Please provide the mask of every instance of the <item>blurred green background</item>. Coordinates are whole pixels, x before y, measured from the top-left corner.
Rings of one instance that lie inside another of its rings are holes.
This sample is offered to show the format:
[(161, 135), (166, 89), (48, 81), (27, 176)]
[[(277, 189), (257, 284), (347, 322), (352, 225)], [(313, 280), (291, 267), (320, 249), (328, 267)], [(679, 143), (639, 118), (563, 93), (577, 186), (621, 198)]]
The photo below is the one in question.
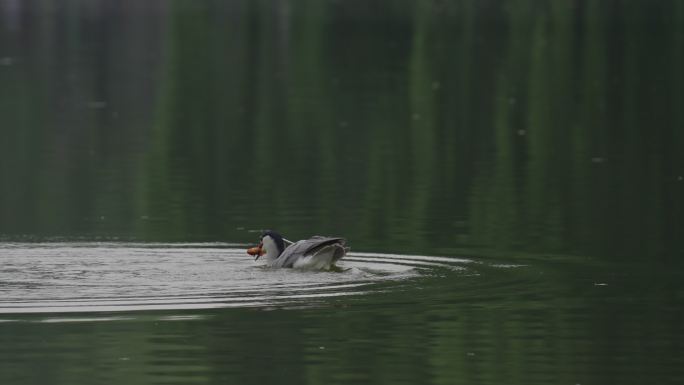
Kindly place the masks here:
[[(0, 241), (71, 240), (200, 241), (255, 242), (258, 229), (274, 228), (292, 240), (318, 234), (345, 235), (354, 251), (374, 251), (410, 254), (468, 257), (464, 270), (422, 266), (411, 279), (370, 288), (368, 293), (306, 301), (300, 307), (123, 313), (119, 318), (104, 314), (1, 315), (0, 325), (0, 382), (10, 384), (217, 383), (492, 384), (682, 384), (683, 374), (684, 138), (684, 0), (227, 0), (0, 0)], [(34, 285), (61, 285), (60, 274), (67, 272), (78, 282), (78, 266), (60, 265), (24, 244), (3, 243), (15, 256), (0, 255), (0, 268), (14, 282), (0, 282), (0, 302), (24, 289), (20, 274), (52, 262), (56, 271)], [(103, 280), (98, 296), (81, 302), (132, 300), (106, 297), (121, 283)], [(197, 292), (210, 299), (240, 295), (233, 292), (204, 293), (199, 281)], [(105, 272), (127, 271), (109, 264), (89, 246)], [(254, 269), (255, 281), (269, 289), (268, 272)], [(160, 266), (168, 268), (163, 248), (158, 252)], [(54, 306), (53, 297), (33, 299)], [(346, 294), (344, 286), (330, 293)]]
[(680, 1), (359, 1), (4, 1), (0, 2), (0, 229), (3, 239), (92, 238), (154, 240), (253, 241), (257, 236), (245, 230), (276, 228), (292, 239), (319, 233), (345, 235), (357, 249), (444, 253), (457, 248), (564, 253), (587, 253), (603, 257), (671, 259), (684, 251), (684, 3)]

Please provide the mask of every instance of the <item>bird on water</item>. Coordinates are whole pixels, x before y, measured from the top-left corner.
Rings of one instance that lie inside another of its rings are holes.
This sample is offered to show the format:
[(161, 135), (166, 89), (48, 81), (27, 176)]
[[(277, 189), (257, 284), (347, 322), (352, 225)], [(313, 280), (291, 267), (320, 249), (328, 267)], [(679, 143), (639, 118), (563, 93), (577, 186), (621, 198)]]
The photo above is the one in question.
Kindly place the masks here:
[[(255, 261), (263, 256), (269, 267), (279, 267), (305, 269), (320, 270), (329, 270), (335, 267), (335, 262), (344, 257), (350, 249), (346, 246), (346, 242), (345, 238), (335, 237), (314, 236), (308, 239), (300, 240), (296, 242), (290, 242), (286, 240), (278, 233), (272, 230), (268, 230), (262, 234), (259, 245), (248, 249), (247, 253), (255, 257)], [(286, 247), (286, 242), (291, 243)]]

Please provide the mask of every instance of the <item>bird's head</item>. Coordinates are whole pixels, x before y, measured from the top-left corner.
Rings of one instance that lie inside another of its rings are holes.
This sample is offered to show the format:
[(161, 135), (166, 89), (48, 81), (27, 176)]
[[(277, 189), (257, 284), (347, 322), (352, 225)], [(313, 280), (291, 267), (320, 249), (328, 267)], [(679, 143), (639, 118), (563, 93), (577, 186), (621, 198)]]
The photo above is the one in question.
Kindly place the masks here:
[(255, 262), (260, 256), (265, 255), (269, 259), (275, 259), (285, 250), (285, 243), (281, 235), (274, 231), (269, 230), (262, 233), (261, 240), (258, 246), (248, 249), (248, 254), (255, 256)]

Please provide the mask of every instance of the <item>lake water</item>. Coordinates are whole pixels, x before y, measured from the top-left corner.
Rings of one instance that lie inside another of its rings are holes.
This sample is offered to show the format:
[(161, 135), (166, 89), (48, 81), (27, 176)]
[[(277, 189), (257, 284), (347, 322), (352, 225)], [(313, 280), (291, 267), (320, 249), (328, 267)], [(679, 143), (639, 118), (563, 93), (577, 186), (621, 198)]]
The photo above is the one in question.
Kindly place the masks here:
[[(0, 384), (269, 384), (681, 384), (684, 379), (684, 119), (684, 1), (616, 1), (285, 1), (26, 1), (0, 0)], [(339, 273), (266, 268), (244, 252), (269, 227), (294, 240), (317, 234), (346, 236), (353, 251), (339, 263)]]

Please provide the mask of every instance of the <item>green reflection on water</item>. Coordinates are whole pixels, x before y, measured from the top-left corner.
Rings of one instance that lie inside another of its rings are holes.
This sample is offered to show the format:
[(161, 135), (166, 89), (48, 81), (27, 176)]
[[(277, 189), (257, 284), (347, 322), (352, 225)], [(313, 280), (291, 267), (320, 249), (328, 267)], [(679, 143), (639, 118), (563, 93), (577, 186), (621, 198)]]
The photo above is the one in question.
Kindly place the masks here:
[[(96, 6), (90, 10), (76, 4), (51, 11), (48, 7), (26, 4), (31, 20), (2, 30), (3, 54), (9, 58), (1, 69), (2, 149), (1, 232), (9, 236), (114, 236), (170, 240), (205, 239), (251, 240), (252, 235), (238, 229), (278, 228), (294, 238), (315, 233), (343, 233), (365, 249), (426, 251), (438, 246), (471, 246), (510, 250), (585, 252), (603, 255), (681, 255), (682, 209), (682, 88), (682, 6), (677, 2), (586, 3), (516, 1), (497, 5), (463, 1), (443, 3), (388, 3), (383, 11), (359, 2), (263, 2), (195, 3), (179, 2), (124, 8), (121, 14)], [(5, 18), (20, 18), (4, 7)]]
[[(201, 320), (161, 322), (155, 314), (132, 321), (58, 324), (0, 322), (0, 383), (110, 383), (115, 382), (290, 383), (680, 383), (682, 377), (681, 278), (672, 262), (684, 252), (684, 71), (684, 1), (380, 1), (245, 1), (58, 2), (0, 2), (0, 239), (60, 237), (253, 241), (256, 235), (244, 229), (276, 228), (292, 239), (317, 233), (345, 235), (356, 250), (533, 260), (525, 273), (489, 272), (481, 277), (426, 277), (406, 290), (328, 302), (320, 308), (266, 311), (236, 309), (204, 312)], [(571, 257), (577, 265), (567, 266), (550, 257), (554, 253), (619, 261), (595, 270), (586, 257)], [(642, 264), (622, 265), (630, 257)]]
[[(668, 286), (681, 279), (681, 274), (658, 276), (627, 268), (626, 275), (616, 277), (613, 270), (593, 264), (590, 272), (583, 266), (558, 260), (553, 264), (519, 268), (516, 273), (501, 268), (483, 267), (478, 271), (486, 278), (460, 275), (457, 279), (425, 278), (405, 289), (329, 301), (323, 306), (265, 311), (261, 309), (233, 309), (196, 311), (179, 320), (173, 314), (158, 313), (14, 316), (14, 322), (0, 324), (0, 379), (7, 383), (107, 383), (127, 381), (135, 383), (403, 383), (511, 383), (642, 383), (646, 381), (674, 384), (682, 378), (681, 319), (673, 309), (679, 301), (670, 296)], [(590, 279), (598, 277), (611, 278), (608, 286), (595, 286)], [(573, 281), (559, 286), (558, 281), (571, 277)]]

